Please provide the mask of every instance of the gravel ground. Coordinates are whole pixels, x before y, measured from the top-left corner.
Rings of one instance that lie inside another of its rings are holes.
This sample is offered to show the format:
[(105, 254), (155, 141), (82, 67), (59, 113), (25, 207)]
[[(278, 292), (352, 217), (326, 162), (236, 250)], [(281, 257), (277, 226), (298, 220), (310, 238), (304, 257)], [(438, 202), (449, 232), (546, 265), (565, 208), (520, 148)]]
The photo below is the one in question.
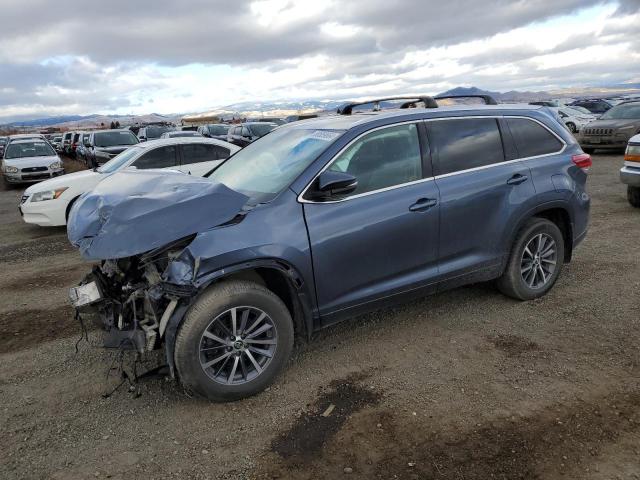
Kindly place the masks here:
[(590, 232), (552, 291), (542, 299), (522, 304), (503, 297), (490, 284), (466, 287), (359, 318), (319, 333), (311, 342), (298, 344), (288, 369), (269, 390), (253, 398), (229, 404), (213, 404), (189, 397), (169, 379), (156, 378), (141, 382), (139, 397), (124, 387), (103, 398), (120, 380), (106, 373), (116, 357), (96, 347), (98, 333), (94, 331), (74, 349), (80, 333), (66, 305), (66, 289), (89, 268), (66, 242), (64, 229), (45, 229), (24, 225), (16, 210), (20, 189), (0, 191), (0, 324), (3, 334), (0, 344), (0, 478), (227, 478), (490, 479), (640, 479), (639, 297), (640, 277), (640, 212), (627, 205), (624, 188), (618, 181), (621, 154), (595, 155), (589, 183), (593, 204)]

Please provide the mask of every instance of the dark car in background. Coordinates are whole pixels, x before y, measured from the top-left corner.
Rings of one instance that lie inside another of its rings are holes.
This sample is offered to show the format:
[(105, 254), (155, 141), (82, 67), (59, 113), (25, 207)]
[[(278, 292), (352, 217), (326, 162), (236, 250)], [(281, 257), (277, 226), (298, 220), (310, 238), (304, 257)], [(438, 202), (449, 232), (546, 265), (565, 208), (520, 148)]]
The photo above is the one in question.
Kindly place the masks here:
[(640, 100), (622, 102), (610, 109), (598, 118), (582, 128), (578, 137), (580, 144), (586, 153), (592, 153), (596, 149), (621, 150), (625, 149), (630, 138), (640, 132)]
[(89, 137), (84, 145), (85, 149), (85, 157), (87, 165), (93, 169), (105, 163), (131, 146), (139, 143), (138, 139), (130, 129), (110, 129), (95, 131), (90, 133)]
[(587, 109), (591, 113), (599, 115), (604, 113), (610, 109), (614, 106), (609, 102), (603, 99), (584, 99), (582, 100), (577, 100), (567, 105), (570, 106), (578, 106)]
[(172, 172), (132, 171), (113, 174), (77, 201), (69, 216), (68, 237), (86, 259), (101, 262), (69, 296), (81, 315), (92, 312), (101, 317), (111, 345), (126, 344), (139, 352), (163, 348), (171, 372), (189, 390), (216, 401), (236, 400), (264, 390), (289, 361), (295, 335), (306, 337), (333, 323), (385, 306), (470, 283), (495, 280), (502, 293), (519, 300), (533, 300), (548, 293), (588, 230), (590, 200), (585, 184), (591, 161), (570, 133), (543, 107), (501, 105), (440, 107), (432, 97), (420, 97), (429, 108), (410, 108), (416, 99), (395, 110), (352, 114), (352, 104), (342, 108), (342, 114), (284, 125), (240, 150), (202, 179)]
[(232, 125), (224, 124), (209, 124), (197, 127), (197, 131), (202, 135), (209, 138), (213, 138), (221, 140), (227, 141), (227, 136), (229, 129)]
[(174, 126), (166, 124), (160, 124), (158, 125), (150, 125), (144, 126), (139, 129), (137, 133), (138, 140), (141, 142), (152, 140), (159, 139), (163, 133), (176, 130)]
[(4, 152), (4, 149), (8, 141), (8, 137), (4, 136), (0, 136), (0, 156), (1, 158)]
[(275, 123), (257, 122), (247, 122), (239, 125), (232, 125), (229, 129), (227, 135), (227, 141), (238, 146), (243, 147), (267, 134), (279, 126)]

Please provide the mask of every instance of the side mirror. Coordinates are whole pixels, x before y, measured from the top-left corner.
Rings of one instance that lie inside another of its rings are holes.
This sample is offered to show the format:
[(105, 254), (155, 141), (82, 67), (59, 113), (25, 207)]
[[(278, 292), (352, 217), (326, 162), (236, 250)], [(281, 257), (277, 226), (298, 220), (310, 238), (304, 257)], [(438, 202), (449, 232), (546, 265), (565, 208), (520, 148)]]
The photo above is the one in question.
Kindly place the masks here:
[(352, 193), (357, 187), (358, 183), (356, 177), (350, 174), (345, 172), (326, 171), (321, 173), (317, 180), (317, 187), (314, 197), (319, 198), (325, 198)]

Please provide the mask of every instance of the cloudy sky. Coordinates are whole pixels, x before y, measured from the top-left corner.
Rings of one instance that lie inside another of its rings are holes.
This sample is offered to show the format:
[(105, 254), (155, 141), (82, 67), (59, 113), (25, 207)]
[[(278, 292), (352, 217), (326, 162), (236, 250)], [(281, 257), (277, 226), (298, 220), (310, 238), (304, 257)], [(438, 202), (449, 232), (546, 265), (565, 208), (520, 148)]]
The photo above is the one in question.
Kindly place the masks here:
[(241, 101), (308, 99), (339, 99), (398, 93), (436, 93), (454, 86), (476, 86), (491, 90), (542, 90), (578, 86), (640, 83), (640, 0), (599, 1), (579, 0), (236, 0), (144, 1), (4, 0), (0, 15), (0, 119), (88, 113), (159, 113), (192, 112)]

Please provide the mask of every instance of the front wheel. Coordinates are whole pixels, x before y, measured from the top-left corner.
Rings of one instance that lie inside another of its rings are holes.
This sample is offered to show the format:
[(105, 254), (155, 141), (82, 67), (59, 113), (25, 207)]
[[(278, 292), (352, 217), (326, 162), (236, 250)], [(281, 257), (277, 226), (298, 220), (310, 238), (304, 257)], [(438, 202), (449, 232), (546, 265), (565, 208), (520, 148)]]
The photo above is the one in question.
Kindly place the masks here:
[(192, 391), (213, 401), (231, 401), (257, 394), (271, 384), (284, 367), (292, 351), (294, 336), (293, 322), (287, 307), (273, 292), (254, 282), (232, 280), (219, 283), (209, 288), (188, 311), (177, 335), (175, 349), (175, 362), (180, 381)]
[(627, 198), (630, 205), (636, 208), (640, 208), (640, 187), (628, 186), (627, 191)]
[(561, 232), (557, 225), (546, 219), (533, 217), (520, 230), (513, 245), (505, 272), (498, 280), (497, 284), (500, 291), (506, 295), (519, 300), (531, 300), (542, 296), (548, 292), (555, 283), (561, 271), (564, 260), (564, 240)]

